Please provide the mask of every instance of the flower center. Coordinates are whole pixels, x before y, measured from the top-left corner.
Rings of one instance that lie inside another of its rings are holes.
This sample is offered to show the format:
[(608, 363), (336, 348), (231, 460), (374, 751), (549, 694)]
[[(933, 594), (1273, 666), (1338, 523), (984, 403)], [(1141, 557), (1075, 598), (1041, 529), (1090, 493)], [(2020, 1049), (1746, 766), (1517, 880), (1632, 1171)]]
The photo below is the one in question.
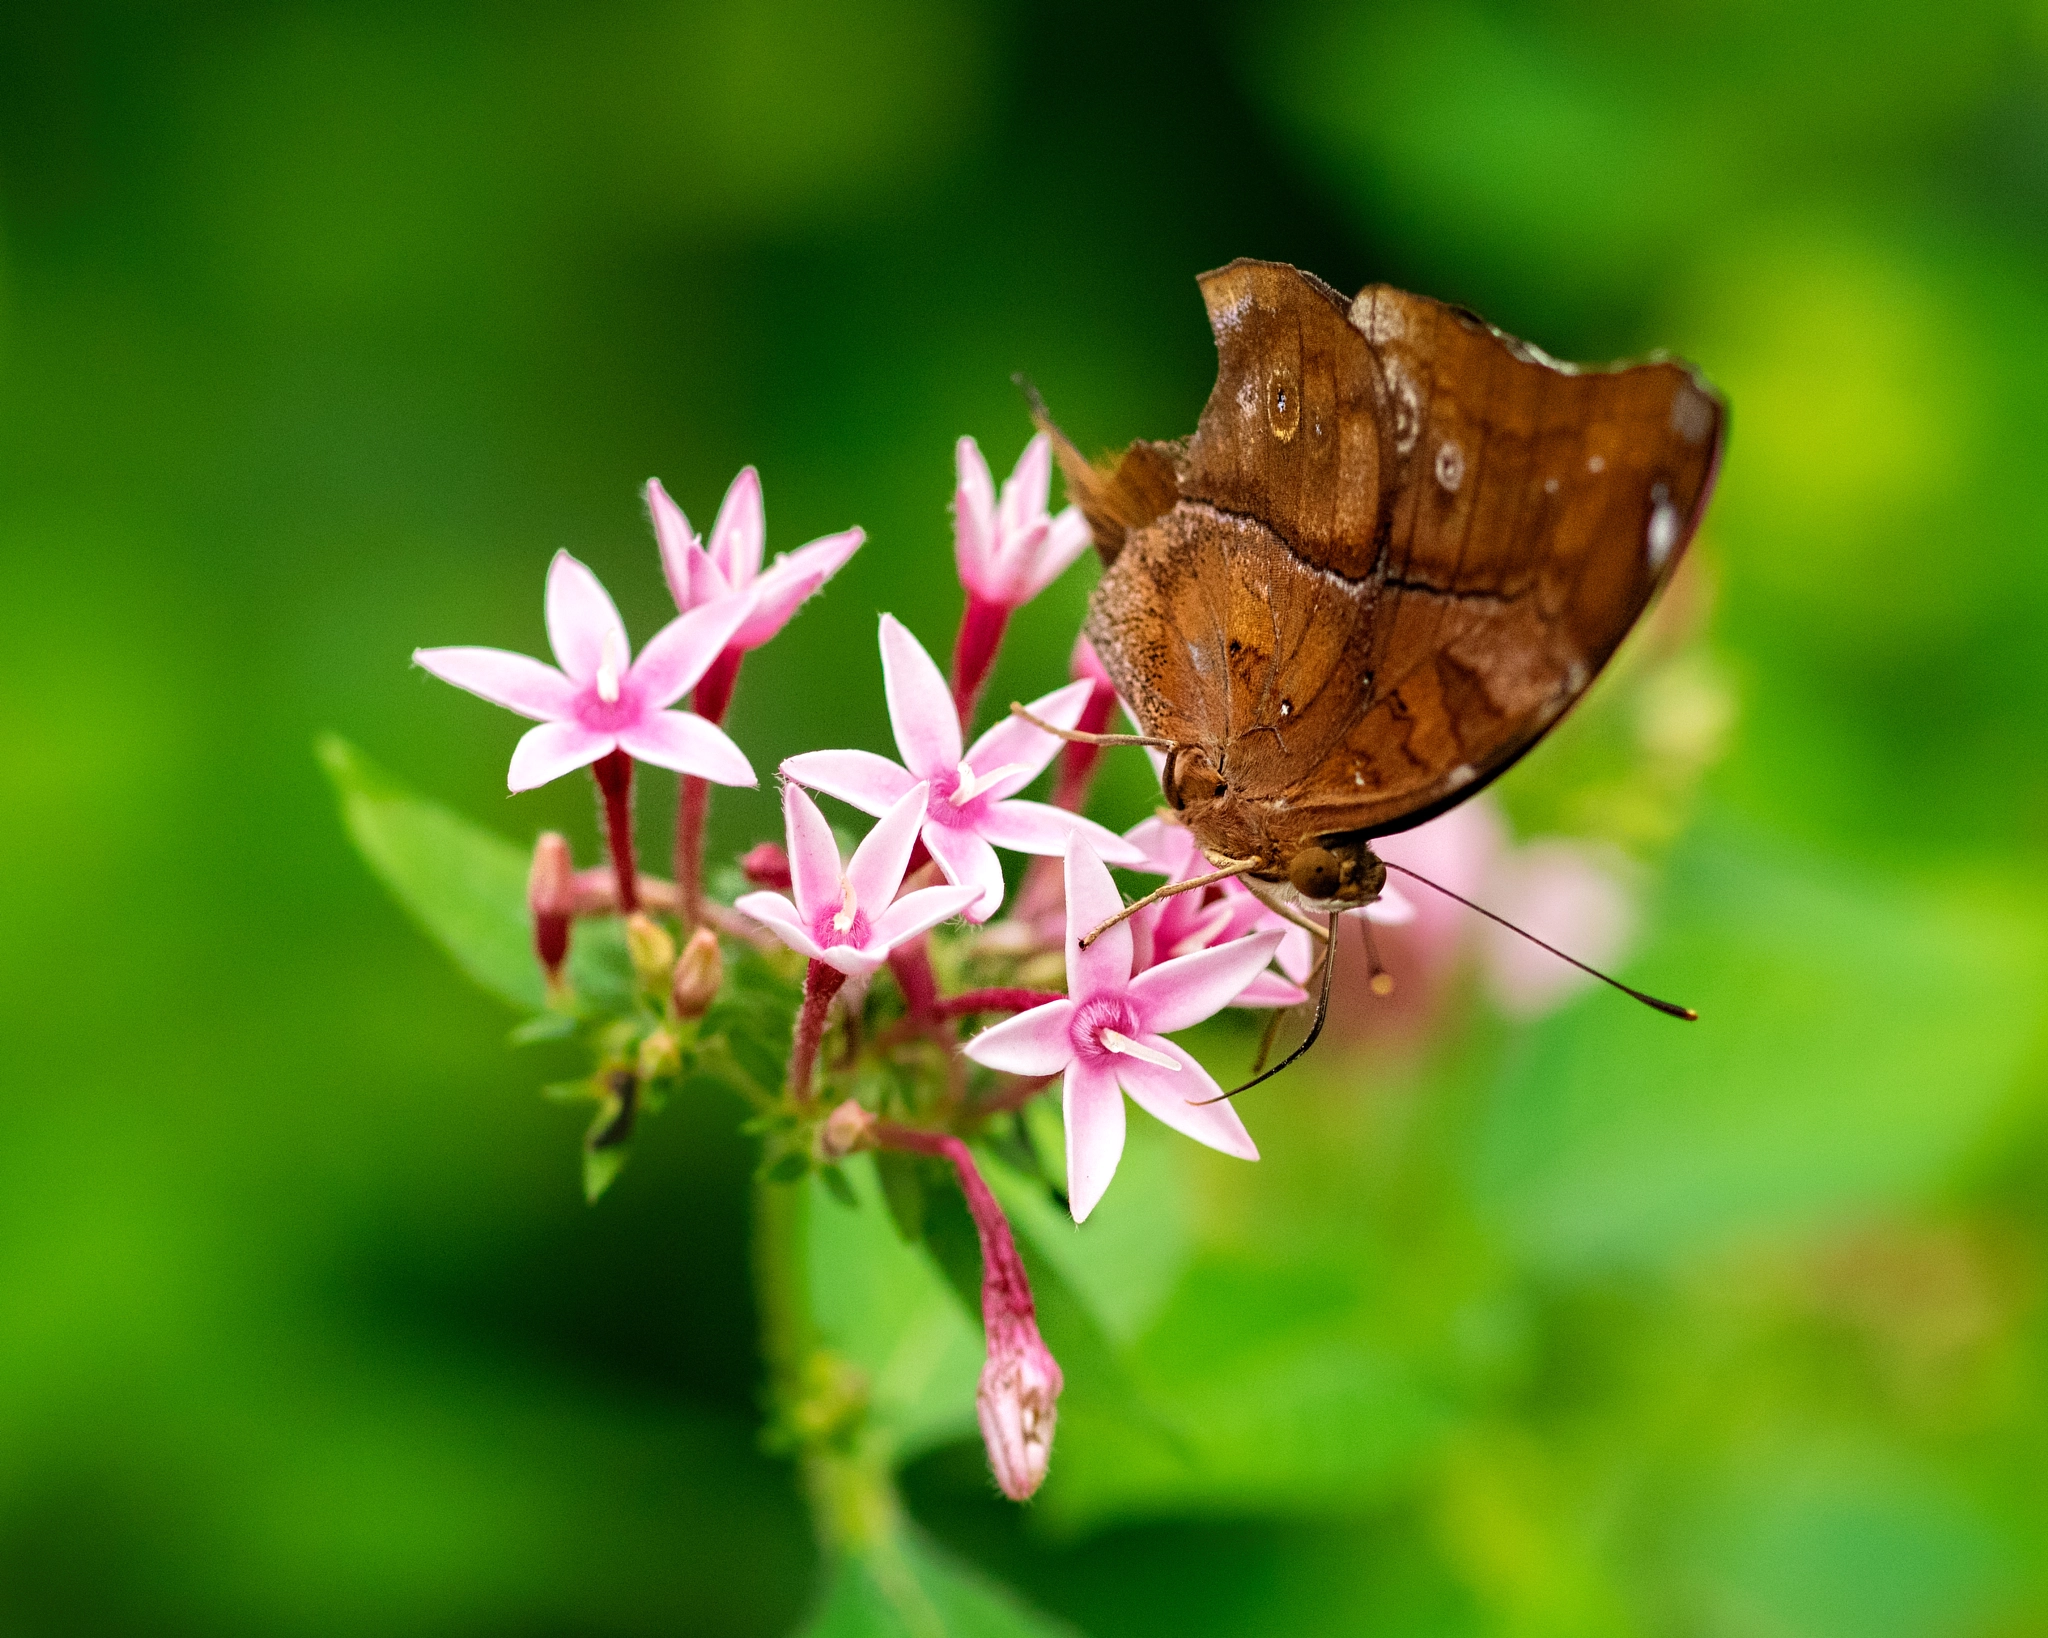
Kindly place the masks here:
[(851, 883), (842, 879), (842, 895), (840, 908), (830, 913), (819, 912), (812, 928), (813, 937), (821, 948), (849, 945), (858, 948), (866, 946), (871, 938), (871, 925), (868, 917), (858, 906)]
[(832, 918), (832, 927), (842, 935), (852, 930), (858, 916), (858, 911), (854, 890), (849, 880), (842, 880), (842, 907)]
[(1144, 1048), (1132, 1053), (1126, 1049), (1141, 1046), (1133, 1038), (1141, 1032), (1140, 1021), (1128, 1001), (1120, 996), (1104, 996), (1081, 1004), (1076, 1010), (1070, 1026), (1070, 1039), (1078, 1055), (1099, 1059), (1106, 1055), (1119, 1054), (1144, 1057), (1151, 1062), (1159, 1056), (1154, 1049)]

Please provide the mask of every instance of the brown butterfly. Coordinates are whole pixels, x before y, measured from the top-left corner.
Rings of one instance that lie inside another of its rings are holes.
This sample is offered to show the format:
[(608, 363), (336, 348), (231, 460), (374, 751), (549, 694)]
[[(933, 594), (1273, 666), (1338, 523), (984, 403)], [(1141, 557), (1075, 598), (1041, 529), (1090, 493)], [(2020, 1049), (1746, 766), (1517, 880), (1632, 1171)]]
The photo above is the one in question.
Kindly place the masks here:
[(1374, 284), (1350, 300), (1322, 281), (1283, 264), (1241, 260), (1199, 279), (1219, 352), (1219, 376), (1191, 440), (1140, 443), (1099, 469), (1055, 433), (1061, 467), (1107, 567), (1091, 599), (1086, 631), (1148, 741), (1164, 750), (1163, 793), (1222, 875), (1242, 875), (1263, 897), (1330, 914), (1370, 902), (1386, 880), (1370, 839), (1412, 828), (1479, 792), (1530, 748), (1583, 693), (1676, 566), (1706, 507), (1723, 441), (1724, 404), (1692, 369), (1671, 360), (1597, 370), (1563, 365), (1457, 307)]

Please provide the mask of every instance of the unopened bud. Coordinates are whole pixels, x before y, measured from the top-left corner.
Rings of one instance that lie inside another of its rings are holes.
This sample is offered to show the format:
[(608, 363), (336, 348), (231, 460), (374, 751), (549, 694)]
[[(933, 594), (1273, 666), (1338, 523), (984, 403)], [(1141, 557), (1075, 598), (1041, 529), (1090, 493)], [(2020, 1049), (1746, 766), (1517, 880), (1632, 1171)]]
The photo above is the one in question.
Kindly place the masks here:
[(786, 892), (793, 888), (793, 877), (787, 853), (780, 844), (764, 841), (749, 851), (740, 861), (741, 869), (747, 880), (756, 887)]
[(543, 832), (537, 839), (528, 882), (529, 904), (534, 920), (536, 954), (551, 981), (558, 977), (567, 953), (571, 922), (575, 907), (575, 874), (569, 841), (559, 833)]
[(855, 1099), (847, 1099), (835, 1108), (827, 1118), (819, 1133), (818, 1150), (821, 1158), (828, 1161), (837, 1161), (858, 1150), (871, 1146), (874, 1140), (877, 1125), (875, 1116)]
[(723, 984), (722, 954), (715, 931), (708, 927), (699, 927), (691, 936), (675, 964), (671, 993), (675, 1013), (680, 1018), (694, 1019), (702, 1016), (714, 1001)]
[(677, 957), (675, 943), (670, 934), (643, 912), (637, 912), (626, 919), (625, 930), (628, 952), (637, 977), (643, 988), (657, 995), (668, 989)]
[(1028, 1312), (1005, 1330), (990, 1328), (988, 1355), (977, 1389), (977, 1414), (994, 1477), (1006, 1497), (1019, 1502), (1029, 1499), (1045, 1480), (1053, 1440), (1058, 1398), (1064, 1384), (1060, 1368), (1044, 1344), (1034, 1319)]

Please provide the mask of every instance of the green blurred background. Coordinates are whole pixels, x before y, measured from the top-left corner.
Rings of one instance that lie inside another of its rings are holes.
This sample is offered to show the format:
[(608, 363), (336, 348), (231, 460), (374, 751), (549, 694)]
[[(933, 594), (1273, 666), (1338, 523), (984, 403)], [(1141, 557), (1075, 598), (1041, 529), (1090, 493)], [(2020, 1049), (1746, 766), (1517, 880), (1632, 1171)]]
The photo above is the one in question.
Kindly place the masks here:
[[(251, 3), (0, 9), (0, 1385), (0, 1632), (746, 1634), (788, 1631), (813, 1595), (810, 1535), (786, 1468), (756, 1448), (758, 1369), (745, 1271), (747, 1151), (730, 1108), (672, 1108), (599, 1209), (579, 1202), (575, 1116), (533, 1095), (570, 1060), (506, 1045), (507, 1017), (430, 949), (348, 852), (310, 747), (334, 728), (425, 790), (522, 841), (553, 825), (596, 847), (583, 786), (501, 796), (515, 723), (407, 667), (417, 643), (539, 644), (543, 566), (564, 545), (597, 567), (642, 635), (665, 602), (635, 485), (657, 473), (701, 524), (742, 462), (762, 468), (773, 552), (858, 521), (872, 544), (745, 676), (731, 726), (759, 768), (810, 745), (884, 742), (873, 617), (886, 606), (940, 649), (958, 609), (948, 563), (951, 439), (972, 431), (1004, 470), (1029, 431), (1009, 375), (1028, 370), (1084, 446), (1189, 430), (1214, 366), (1192, 275), (1245, 253), (1454, 298), (1567, 358), (1679, 349), (1729, 392), (1734, 438), (1698, 556), (1692, 656), (1735, 712), (1719, 760), (1630, 841), (1658, 881), (1635, 973), (1702, 1006), (1693, 1032), (1596, 996), (1525, 1029), (1460, 1000), (1431, 1041), (1336, 1058), (1261, 1093), (1256, 1170), (1134, 1135), (1128, 1192), (1163, 1215), (1104, 1219), (1130, 1375), (1197, 1433), (1176, 1463), (1131, 1460), (1077, 1388), (1045, 1498), (1027, 1513), (994, 1501), (973, 1443), (922, 1458), (906, 1486), (927, 1529), (1052, 1614), (1096, 1634), (2017, 1634), (2048, 1631), (2048, 1059), (2042, 1033), (2048, 782), (2048, 536), (2041, 495), (2048, 345), (2048, 12), (2038, 4), (1022, 7), (944, 0), (689, 6)], [(1626, 677), (1503, 790), (1519, 824), (1597, 832), (1636, 761)], [(1078, 572), (1020, 618), (995, 697), (1057, 681), (1089, 578)], [(716, 841), (729, 852), (775, 826), (770, 796), (719, 798)], [(1143, 812), (1141, 769), (1102, 793), (1105, 818)]]

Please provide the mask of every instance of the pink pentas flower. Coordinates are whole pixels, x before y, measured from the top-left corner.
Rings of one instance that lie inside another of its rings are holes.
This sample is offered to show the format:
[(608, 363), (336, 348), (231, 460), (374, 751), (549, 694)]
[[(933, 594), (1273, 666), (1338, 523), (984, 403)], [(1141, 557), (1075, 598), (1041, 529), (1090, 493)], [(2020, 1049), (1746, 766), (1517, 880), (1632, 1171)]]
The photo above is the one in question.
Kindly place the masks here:
[(707, 548), (658, 480), (650, 479), (645, 490), (667, 582), (679, 609), (684, 611), (751, 588), (756, 596), (752, 611), (728, 645), (744, 652), (764, 645), (786, 625), (798, 608), (853, 556), (866, 538), (858, 527), (820, 538), (793, 552), (780, 554), (764, 569), (765, 519), (759, 475), (751, 465), (740, 472), (729, 487), (713, 525)]
[(1091, 540), (1090, 530), (1078, 508), (1071, 505), (1055, 516), (1047, 514), (1052, 458), (1049, 438), (1041, 432), (1028, 443), (997, 498), (988, 466), (973, 437), (961, 437), (956, 447), (955, 543), (959, 576), (970, 595), (1008, 610), (1030, 601), (1079, 557)]
[(1125, 1139), (1124, 1094), (1170, 1127), (1224, 1153), (1255, 1160), (1258, 1153), (1233, 1105), (1219, 1099), (1221, 1090), (1200, 1064), (1165, 1035), (1190, 1027), (1229, 1005), (1270, 961), (1282, 935), (1270, 930), (1163, 962), (1133, 976), (1134, 942), (1129, 922), (1117, 923), (1084, 949), (1079, 940), (1123, 907), (1115, 883), (1085, 837), (1075, 836), (1066, 850), (1066, 957), (1069, 994), (995, 1025), (966, 1044), (965, 1053), (987, 1067), (1033, 1077), (1063, 1073), (1069, 1203), (1076, 1222), (1085, 1220), (1102, 1196), (1119, 1162)]
[(752, 786), (757, 780), (745, 756), (722, 730), (690, 712), (668, 708), (691, 689), (751, 613), (752, 594), (743, 592), (701, 605), (665, 625), (634, 659), (616, 606), (592, 571), (564, 551), (556, 554), (547, 573), (545, 608), (548, 636), (559, 667), (519, 654), (488, 647), (446, 647), (415, 650), (413, 660), (429, 672), (494, 703), (541, 722), (517, 743), (507, 783), (514, 792), (536, 787), (619, 750), (638, 760), (722, 784)]
[[(1006, 717), (963, 752), (960, 722), (943, 676), (916, 638), (889, 614), (882, 617), (880, 641), (889, 714), (902, 765), (860, 749), (801, 753), (782, 764), (785, 777), (880, 816), (921, 783), (929, 791), (920, 837), (949, 882), (978, 890), (966, 919), (985, 922), (1001, 904), (1005, 889), (996, 847), (1032, 854), (1059, 854), (1071, 834), (1085, 834), (1099, 853), (1117, 863), (1137, 862), (1137, 850), (1099, 824), (1049, 805), (1013, 798), (1052, 761), (1061, 741), (1015, 716)], [(1079, 717), (1093, 685), (1083, 679), (1034, 701), (1029, 709), (1043, 720), (1066, 729)]]
[(824, 815), (800, 786), (790, 781), (783, 791), (793, 898), (762, 890), (739, 897), (734, 907), (772, 930), (789, 948), (852, 977), (878, 970), (894, 946), (961, 912), (977, 896), (974, 888), (930, 887), (896, 898), (923, 814), (927, 791), (920, 784), (889, 808), (843, 867), (838, 848)]

